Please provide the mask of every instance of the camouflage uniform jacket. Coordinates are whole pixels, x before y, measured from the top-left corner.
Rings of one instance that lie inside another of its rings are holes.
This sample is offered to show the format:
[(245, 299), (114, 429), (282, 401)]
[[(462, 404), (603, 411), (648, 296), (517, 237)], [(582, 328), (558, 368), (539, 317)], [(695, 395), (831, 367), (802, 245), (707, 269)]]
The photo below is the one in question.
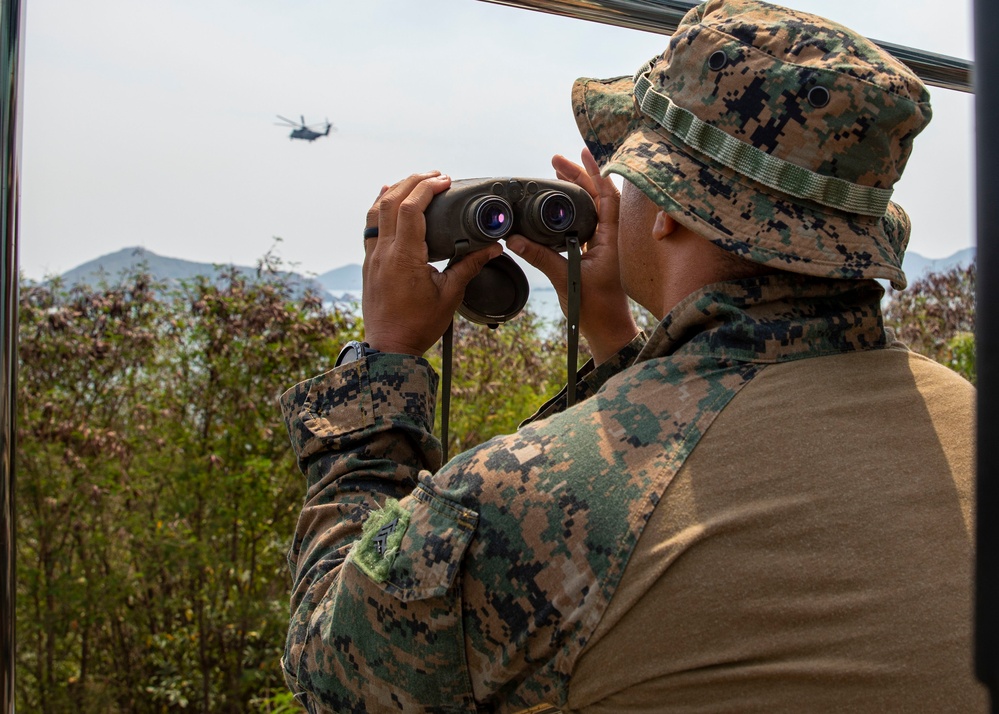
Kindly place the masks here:
[(294, 575), (293, 612), (283, 664), (289, 684), (310, 711), (363, 712), (385, 711), (434, 712), (518, 711), (545, 702), (564, 706), (574, 665), (606, 609), (643, 528), (672, 479), (714, 419), (736, 393), (770, 364), (851, 351), (883, 348), (888, 345), (879, 307), (881, 288), (873, 281), (837, 281), (785, 275), (715, 284), (687, 297), (666, 317), (642, 347), (643, 337), (579, 381), (580, 403), (567, 411), (552, 402), (515, 434), (491, 440), (440, 467), (441, 446), (431, 433), (437, 380), (429, 364), (420, 358), (383, 354), (333, 370), (295, 386), (281, 397), (282, 408), (308, 489), (289, 560)]

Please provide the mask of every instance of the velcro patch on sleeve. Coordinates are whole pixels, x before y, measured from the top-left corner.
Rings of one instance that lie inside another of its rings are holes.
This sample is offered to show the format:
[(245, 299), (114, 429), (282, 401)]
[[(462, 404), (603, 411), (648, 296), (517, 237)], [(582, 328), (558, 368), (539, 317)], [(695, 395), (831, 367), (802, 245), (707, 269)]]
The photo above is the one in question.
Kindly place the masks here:
[(395, 499), (389, 499), (380, 510), (372, 512), (362, 526), (362, 535), (354, 549), (354, 561), (358, 568), (375, 582), (382, 583), (388, 578), (392, 563), (396, 555), (410, 520), (410, 513), (403, 509)]
[(398, 600), (411, 601), (443, 596), (451, 586), (461, 566), (462, 559), (475, 531), (478, 519), (476, 512), (440, 496), (421, 483), (402, 503), (389, 500), (382, 509), (371, 513), (362, 528), (362, 535), (348, 558), (383, 591)]

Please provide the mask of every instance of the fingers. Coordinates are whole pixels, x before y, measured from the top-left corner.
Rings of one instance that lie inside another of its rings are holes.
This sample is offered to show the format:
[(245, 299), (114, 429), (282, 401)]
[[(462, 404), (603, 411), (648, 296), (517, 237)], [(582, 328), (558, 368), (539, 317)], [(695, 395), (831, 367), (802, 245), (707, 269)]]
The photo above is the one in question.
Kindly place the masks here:
[(468, 284), (482, 269), (488, 261), (499, 256), (502, 252), (502, 246), (496, 242), (487, 247), (470, 253), (458, 262), (451, 265), (441, 273), (442, 280), (441, 290), (447, 300), (457, 301), (463, 293)]
[[(399, 215), (404, 205), (411, 224), (414, 210), (414, 203), (411, 197), (414, 191), (427, 180), (434, 179), (440, 176), (440, 172), (433, 171), (419, 174), (414, 174), (390, 187), (379, 199), (376, 203), (379, 232), (379, 238), (393, 238), (397, 233), (399, 221)], [(425, 197), (424, 209), (434, 194), (433, 192), (427, 193), (425, 185), (424, 190), (420, 191), (417, 201), (421, 200)], [(444, 177), (448, 185), (450, 179)], [(418, 212), (422, 218), (422, 208)], [(445, 184), (440, 190), (446, 188)]]
[(374, 203), (368, 211), (366, 218), (366, 227), (377, 227), (378, 207), (381, 199), (391, 187), (388, 185), (382, 185)]
[[(373, 241), (377, 239), (378, 222), (379, 204), (382, 197), (391, 188), (387, 185), (383, 185), (381, 188), (375, 201), (367, 212), (365, 223), (364, 249), (366, 254), (373, 245)], [(374, 229), (377, 235), (373, 236), (367, 235), (370, 229)]]
[(552, 165), (556, 172), (556, 177), (561, 180), (572, 182), (578, 185), (589, 193), (596, 200), (598, 197), (598, 193), (589, 174), (579, 165), (561, 155), (555, 155), (552, 160)]
[(574, 183), (588, 192), (594, 200), (598, 208), (601, 223), (616, 223), (618, 219), (619, 199), (619, 191), (610, 178), (601, 176), (599, 166), (588, 148), (584, 148), (581, 154), (582, 166), (575, 163), (563, 156), (557, 155), (553, 157), (552, 164), (555, 169), (557, 178)]
[(541, 271), (557, 289), (567, 284), (568, 276), (568, 261), (557, 252), (541, 244), (529, 240), (516, 234), (506, 240), (507, 246), (531, 265)]
[(595, 193), (590, 192), (598, 202), (599, 217), (601, 223), (608, 223), (617, 224), (619, 215), (620, 195), (618, 189), (610, 178), (601, 176), (599, 166), (589, 150), (584, 148), (581, 156), (583, 164), (590, 182), (595, 187)]

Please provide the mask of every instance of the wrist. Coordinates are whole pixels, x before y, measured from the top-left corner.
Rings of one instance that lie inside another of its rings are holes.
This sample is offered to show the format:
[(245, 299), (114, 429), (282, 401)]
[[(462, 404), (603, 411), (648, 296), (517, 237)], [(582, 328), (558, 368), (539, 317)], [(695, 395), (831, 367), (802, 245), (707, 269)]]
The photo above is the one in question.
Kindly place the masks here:
[(421, 349), (402, 341), (376, 337), (370, 338), (366, 338), (366, 343), (371, 349), (381, 353), (398, 354), (402, 354), (420, 357), (424, 356), (426, 349)]
[(380, 350), (373, 348), (366, 342), (350, 341), (342, 348), (336, 361), (334, 367), (340, 367), (341, 365), (364, 360), (369, 356), (380, 352)]

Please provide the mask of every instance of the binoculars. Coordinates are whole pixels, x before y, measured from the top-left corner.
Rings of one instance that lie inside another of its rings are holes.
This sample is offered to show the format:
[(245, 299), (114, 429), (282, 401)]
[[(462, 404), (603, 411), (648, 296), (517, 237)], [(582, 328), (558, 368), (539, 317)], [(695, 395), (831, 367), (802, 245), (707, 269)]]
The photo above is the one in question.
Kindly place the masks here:
[[(567, 250), (570, 237), (575, 237), (580, 246), (591, 238), (597, 226), (596, 209), (589, 193), (573, 183), (558, 180), (515, 178), (479, 178), (453, 181), (447, 190), (435, 196), (425, 212), (427, 243), (430, 263), (445, 260), (456, 262), (468, 253), (486, 247), (491, 243), (515, 233), (533, 241), (562, 252)], [(514, 319), (526, 305), (530, 287), (524, 272), (509, 255), (503, 254), (489, 261), (469, 284), (458, 312), (472, 322), (493, 326)]]

